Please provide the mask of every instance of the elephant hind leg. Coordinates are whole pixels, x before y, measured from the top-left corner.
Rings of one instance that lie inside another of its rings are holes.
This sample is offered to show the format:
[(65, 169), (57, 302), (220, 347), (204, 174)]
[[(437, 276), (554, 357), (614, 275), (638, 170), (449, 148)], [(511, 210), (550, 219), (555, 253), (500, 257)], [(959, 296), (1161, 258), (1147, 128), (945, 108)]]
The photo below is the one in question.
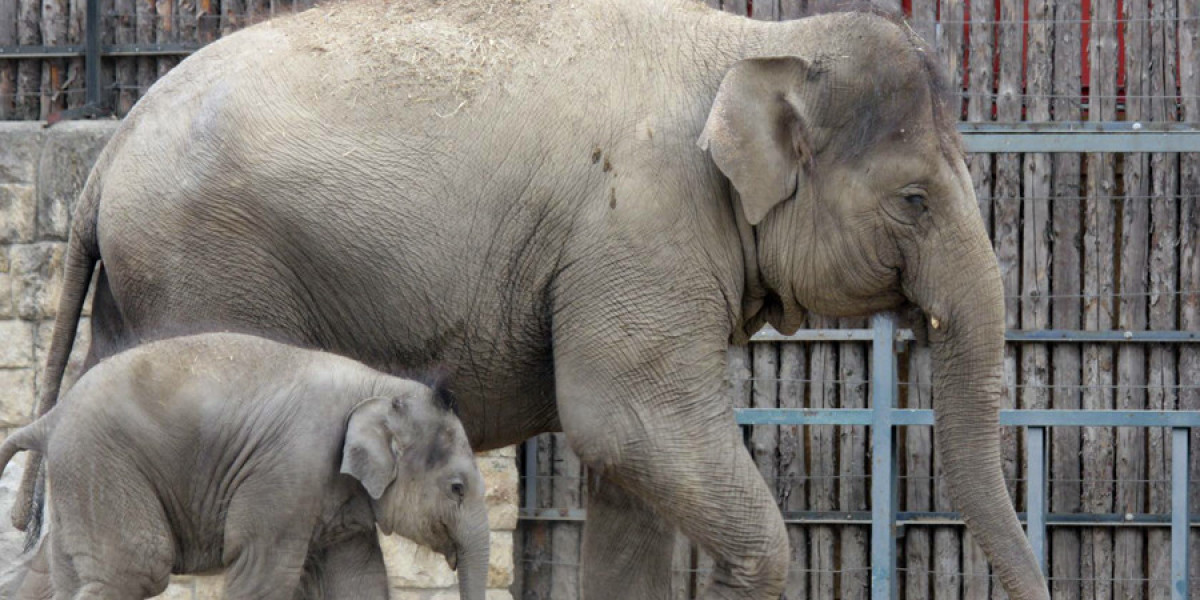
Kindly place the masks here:
[(588, 567), (582, 572), (583, 590), (605, 590), (604, 597), (618, 598), (663, 599), (670, 596), (670, 579), (676, 530), (641, 500), (629, 494), (614, 483), (600, 478), (591, 478), (588, 490), (588, 516), (584, 528), (582, 561)]

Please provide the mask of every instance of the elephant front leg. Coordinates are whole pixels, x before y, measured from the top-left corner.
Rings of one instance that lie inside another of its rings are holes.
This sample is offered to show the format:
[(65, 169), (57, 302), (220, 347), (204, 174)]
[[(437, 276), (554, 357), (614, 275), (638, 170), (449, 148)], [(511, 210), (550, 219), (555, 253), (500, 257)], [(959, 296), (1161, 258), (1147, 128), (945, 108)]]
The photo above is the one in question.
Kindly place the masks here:
[(658, 600), (668, 598), (670, 593), (670, 570), (672, 566), (675, 529), (640, 500), (630, 495), (614, 483), (596, 477), (589, 480), (588, 515), (584, 528), (583, 553), (583, 592), (586, 599), (619, 598)]
[[(555, 354), (559, 416), (572, 447), (588, 467), (639, 500), (641, 504), (618, 503), (616, 496), (601, 495), (601, 516), (616, 516), (617, 528), (598, 518), (597, 525), (604, 536), (587, 547), (599, 556), (585, 560), (586, 596), (589, 600), (643, 596), (611, 594), (610, 590), (631, 586), (657, 593), (668, 572), (671, 554), (663, 548), (669, 538), (663, 525), (647, 517), (647, 507), (701, 546), (714, 560), (714, 571), (702, 599), (777, 600), (783, 589), (791, 556), (783, 520), (774, 499), (743, 443), (722, 385), (723, 348), (709, 351), (693, 346), (660, 345), (637, 351), (605, 352), (561, 342)], [(597, 564), (611, 554), (619, 559), (612, 565)], [(645, 557), (646, 564), (629, 567), (636, 557)], [(653, 359), (648, 364), (630, 364), (630, 360)], [(613, 551), (624, 544), (623, 554)]]

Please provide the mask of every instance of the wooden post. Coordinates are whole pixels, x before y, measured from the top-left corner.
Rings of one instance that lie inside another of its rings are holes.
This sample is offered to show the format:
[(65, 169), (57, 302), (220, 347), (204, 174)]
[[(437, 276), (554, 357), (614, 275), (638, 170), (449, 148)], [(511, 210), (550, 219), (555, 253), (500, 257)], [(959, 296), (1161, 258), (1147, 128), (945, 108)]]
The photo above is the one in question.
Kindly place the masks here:
[[(155, 42), (155, 34), (157, 17), (156, 0), (134, 0), (136, 4), (136, 19), (135, 42), (143, 45)], [(136, 82), (136, 97), (134, 101), (144, 95), (157, 77), (157, 64), (154, 58), (148, 57), (137, 57)]]
[[(992, 3), (973, 2), (970, 8), (970, 46), (968, 94), (968, 120), (972, 122), (984, 122), (991, 121), (993, 101), (993, 86), (994, 28), (997, 15), (991, 9)], [(982, 600), (988, 597), (989, 584), (987, 562), (982, 553), (968, 534), (963, 534), (962, 542), (963, 597), (969, 600)], [(985, 227), (990, 234), (992, 230), (993, 198), (992, 183), (993, 179), (992, 154), (970, 154), (967, 160)]]
[[(779, 461), (778, 472), (780, 479), (776, 489), (783, 511), (798, 511), (807, 509), (807, 467), (804, 428), (792, 425), (779, 427)], [(779, 375), (780, 379), (779, 404), (780, 408), (804, 408), (807, 366), (805, 347), (797, 342), (780, 344)], [(785, 600), (806, 600), (810, 597), (808, 593), (808, 537), (806, 527), (802, 525), (788, 525), (788, 535), (791, 548), (791, 558), (788, 579), (784, 595)]]
[[(1124, 167), (1123, 180), (1125, 197), (1121, 203), (1120, 274), (1118, 325), (1121, 329), (1139, 331), (1147, 329), (1147, 319), (1149, 208), (1149, 162), (1146, 153), (1133, 153), (1122, 156)], [(1149, 13), (1148, 0), (1123, 0), (1125, 63), (1126, 119), (1138, 121), (1151, 117), (1145, 97), (1149, 92)], [(1116, 428), (1115, 510), (1119, 513), (1132, 514), (1144, 511), (1145, 495), (1145, 434), (1142, 428)], [(1144, 532), (1135, 528), (1118, 528), (1114, 536), (1114, 596), (1134, 600), (1143, 597)], [(1126, 344), (1118, 347), (1116, 407), (1123, 410), (1145, 409), (1146, 404), (1145, 349), (1142, 345)]]
[[(72, 58), (67, 61), (62, 93), (63, 101), (59, 103), (67, 108), (76, 108), (86, 103), (86, 82), (84, 58)], [(65, 35), (65, 43), (73, 45), (84, 43), (87, 0), (69, 0), (67, 7), (69, 11), (64, 15), (66, 28)]]
[[(161, 44), (172, 43), (178, 40), (177, 30), (178, 22), (175, 5), (176, 0), (157, 0), (155, 5), (157, 16), (154, 41)], [(161, 78), (178, 62), (177, 58), (170, 56), (165, 56), (157, 58), (157, 78)]]
[(221, 0), (220, 5), (221, 16), (220, 23), (220, 33), (223, 37), (244, 26), (245, 22), (245, 7), (244, 0)]
[[(0, 61), (0, 120), (7, 120), (15, 118), (15, 107), (17, 96), (17, 61), (9, 60)], [(17, 45), (18, 3), (11, 0), (0, 2), (0, 46)]]
[[(576, 600), (580, 597), (580, 563), (581, 524), (573, 521), (560, 521), (551, 526), (551, 547), (553, 551), (553, 564), (550, 569), (551, 587), (551, 599)], [(581, 508), (580, 498), (582, 467), (580, 460), (570, 448), (565, 433), (552, 434), (554, 456), (551, 470), (552, 506), (559, 508)]]
[[(1178, 289), (1181, 293), (1179, 300), (1180, 330), (1200, 330), (1200, 271), (1200, 193), (1200, 153), (1181, 154), (1180, 176), (1181, 211), (1180, 215), (1180, 267)], [(1200, 3), (1181, 0), (1177, 3), (1179, 19), (1178, 28), (1180, 87), (1183, 109), (1182, 121), (1200, 122)], [(1179, 350), (1178, 374), (1180, 386), (1200, 386), (1200, 349), (1192, 345), (1183, 345)], [(1181, 387), (1179, 391), (1179, 409), (1200, 410), (1200, 390), (1196, 387)], [(1200, 460), (1192, 460), (1190, 464), (1190, 480), (1200, 482)], [(1191, 552), (1190, 573), (1200, 573), (1200, 552)], [(1189, 592), (1192, 597), (1200, 596), (1200, 578), (1193, 575)], [(1188, 503), (1192, 506), (1200, 506), (1200, 488), (1194, 488)], [(1200, 448), (1200, 430), (1192, 430), (1190, 444), (1192, 448)], [(1200, 533), (1193, 530), (1189, 541), (1192, 548), (1200, 547)], [(1180, 456), (1171, 460), (1181, 460)]]
[[(1152, 175), (1149, 203), (1151, 223), (1149, 269), (1149, 328), (1155, 330), (1173, 330), (1178, 328), (1176, 291), (1179, 268), (1177, 255), (1180, 200), (1178, 196), (1179, 154), (1155, 153), (1149, 158)], [(1173, 96), (1177, 89), (1178, 48), (1175, 29), (1176, 9), (1174, 2), (1156, 2), (1151, 5), (1150, 56), (1158, 68), (1152, 69), (1148, 91), (1153, 98), (1150, 117), (1156, 121), (1174, 121), (1178, 117)], [(1146, 429), (1147, 442), (1146, 471), (1150, 483), (1147, 509), (1151, 513), (1164, 514), (1170, 511), (1169, 461), (1170, 433), (1162, 429)], [(1176, 349), (1167, 345), (1154, 345), (1149, 348), (1147, 408), (1154, 410), (1172, 410), (1177, 408), (1178, 396), (1177, 391)], [(1156, 528), (1147, 532), (1147, 576), (1151, 579), (1148, 596), (1154, 600), (1169, 598), (1170, 556), (1169, 531)], [(1198, 235), (1193, 229), (1188, 235)]]
[[(1014, 153), (999, 153), (995, 158), (993, 201), (993, 242), (999, 265), (1005, 296), (1005, 324), (1009, 330), (1020, 326), (1021, 265), (1020, 260), (1021, 196), (1021, 156)], [(1021, 122), (1022, 88), (1022, 51), (1024, 33), (1021, 24), (1023, 0), (1001, 0), (998, 32), (999, 72), (996, 102), (997, 122)], [(1020, 508), (1024, 496), (1018, 494), (1017, 483), (1021, 455), (1018, 450), (1017, 429), (1005, 426), (1000, 432), (1003, 470), (1010, 499)], [(1017, 408), (1017, 348), (1011, 344), (1005, 344), (1003, 378), (1005, 389), (1001, 403), (1002, 408)], [(1004, 590), (997, 584), (991, 588), (991, 598), (999, 599)]]
[[(1050, 231), (1051, 157), (1044, 153), (1031, 153), (1024, 156), (1022, 216), (1021, 301), (1020, 327), (1028, 329), (1045, 329), (1050, 325)], [(1030, 0), (1028, 7), (1029, 16), (1026, 75), (1026, 119), (1035, 122), (1050, 121), (1051, 66), (1053, 33), (1052, 6), (1047, 0)], [(1044, 409), (1049, 407), (1048, 385), (1050, 381), (1048, 347), (1044, 344), (1023, 344), (1021, 348), (1021, 383), (1019, 407), (1029, 409)], [(1042, 481), (1028, 480), (1025, 486), (1044, 485)], [(1025, 490), (1021, 490), (1020, 498), (1026, 498)], [(1028, 465), (1024, 465), (1022, 471), (1028, 474)], [(1029, 443), (1022, 437), (1022, 447)]]
[[(932, 478), (933, 471), (932, 427), (904, 427), (903, 438), (906, 446), (905, 459), (905, 511), (934, 511)], [(937, 585), (938, 594), (931, 593), (929, 573), (934, 570), (933, 558), (934, 542), (929, 527), (908, 527), (905, 536), (905, 553), (906, 561), (905, 598), (942, 598), (941, 585)], [(908, 408), (932, 409), (932, 373), (931, 350), (928, 346), (910, 348), (907, 385), (904, 390)], [(956, 588), (953, 593), (947, 592), (952, 596), (958, 595)]]
[[(1051, 291), (1053, 295), (1051, 322), (1054, 328), (1077, 330), (1082, 328), (1080, 272), (1081, 268), (1081, 171), (1080, 154), (1058, 153), (1053, 156), (1053, 238)], [(1060, 121), (1078, 121), (1081, 117), (1081, 22), (1080, 4), (1075, 2), (1054, 3), (1053, 84), (1053, 117)], [(1081, 509), (1080, 428), (1051, 428), (1051, 466), (1050, 509), (1054, 512), (1074, 513)], [(1080, 599), (1080, 531), (1075, 528), (1056, 528), (1051, 530), (1050, 567), (1051, 589), (1054, 599), (1075, 600)], [(1060, 343), (1053, 346), (1052, 404), (1055, 409), (1080, 409), (1080, 350), (1079, 345)]]
[[(132, 58), (117, 58), (115, 64), (115, 81), (117, 88), (115, 108), (116, 116), (123, 116), (127, 114), (138, 97), (137, 90), (137, 60)], [(115, 0), (115, 8), (117, 15), (113, 22), (115, 43), (120, 44), (132, 44), (136, 39), (136, 9), (135, 0)]]
[[(1115, 326), (1114, 281), (1114, 203), (1112, 198), (1116, 189), (1114, 153), (1093, 153), (1088, 156), (1087, 185), (1088, 199), (1084, 217), (1084, 309), (1085, 327), (1090, 330), (1110, 329)], [(1118, 16), (1115, 0), (1097, 0), (1091, 3), (1092, 19), (1089, 47), (1090, 63), (1090, 80), (1089, 121), (1112, 121), (1116, 119), (1117, 49), (1116, 20)], [(1114, 439), (1112, 428), (1084, 428), (1083, 461), (1083, 509), (1087, 512), (1105, 513), (1113, 511)], [(1089, 598), (1111, 598), (1114, 563), (1111, 530), (1097, 528), (1083, 531), (1082, 565), (1083, 595)], [(1109, 345), (1086, 344), (1083, 353), (1083, 407), (1087, 409), (1114, 409), (1112, 389), (1113, 351)]]
[[(65, 59), (42, 59), (41, 68), (40, 119), (46, 119), (50, 114), (64, 109), (66, 104), (61, 90), (65, 77)], [(66, 0), (42, 0), (41, 26), (42, 34), (41, 43), (47, 46), (57, 46), (65, 44), (67, 39), (67, 29), (68, 7)]]
[[(867, 462), (868, 434), (865, 426), (839, 426), (838, 431), (838, 452), (839, 459), (838, 511), (868, 511)], [(864, 600), (870, 595), (870, 530), (861, 526), (842, 526), (840, 533), (841, 573), (839, 598), (846, 600)], [(840, 408), (864, 408), (868, 407), (867, 366), (867, 349), (862, 342), (839, 343)], [(870, 326), (861, 319), (842, 319), (841, 328), (865, 328)]]
[[(834, 477), (839, 475), (835, 459), (837, 451), (834, 426), (815, 426), (809, 428), (810, 475), (811, 479), (808, 487), (810, 510), (823, 511), (835, 510), (837, 503), (836, 489)], [(818, 525), (809, 528), (810, 544), (810, 597), (823, 599), (835, 597), (836, 584), (834, 570), (838, 568), (835, 545), (836, 531), (832, 526)], [(831, 343), (813, 343), (810, 352), (810, 407), (815, 408), (833, 408), (837, 406), (837, 387), (836, 348)], [(822, 317), (811, 317), (810, 321), (813, 328), (834, 327), (835, 320)]]

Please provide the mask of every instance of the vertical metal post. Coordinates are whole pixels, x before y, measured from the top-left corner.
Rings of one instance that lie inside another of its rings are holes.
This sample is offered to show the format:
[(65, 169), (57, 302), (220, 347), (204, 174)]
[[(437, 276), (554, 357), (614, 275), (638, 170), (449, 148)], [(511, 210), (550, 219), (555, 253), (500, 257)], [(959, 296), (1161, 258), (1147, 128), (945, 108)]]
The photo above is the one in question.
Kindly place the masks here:
[(872, 466), (871, 475), (872, 513), (871, 540), (871, 600), (888, 600), (898, 597), (898, 583), (895, 552), (896, 517), (895, 454), (893, 439), (892, 416), (898, 383), (894, 349), (895, 339), (895, 323), (892, 315), (876, 315), (872, 320), (873, 334), (871, 378), (873, 415), (871, 437)]
[(100, 0), (87, 0), (86, 9), (85, 38), (86, 49), (85, 62), (85, 73), (86, 103), (94, 107), (99, 107), (101, 103), (101, 77), (100, 56), (101, 52), (100, 39)]
[(525, 441), (524, 446), (524, 465), (525, 477), (524, 500), (524, 508), (531, 511), (537, 509), (537, 438), (533, 437)]
[(1045, 547), (1046, 521), (1046, 470), (1045, 437), (1046, 427), (1029, 427), (1027, 431), (1027, 497), (1026, 501), (1027, 515), (1027, 535), (1042, 573), (1046, 574)]
[(1189, 443), (1190, 429), (1182, 427), (1172, 428), (1171, 525), (1171, 596), (1172, 600), (1184, 600), (1188, 598), (1189, 586), (1188, 576), (1189, 556), (1189, 508), (1188, 504), (1189, 472)]

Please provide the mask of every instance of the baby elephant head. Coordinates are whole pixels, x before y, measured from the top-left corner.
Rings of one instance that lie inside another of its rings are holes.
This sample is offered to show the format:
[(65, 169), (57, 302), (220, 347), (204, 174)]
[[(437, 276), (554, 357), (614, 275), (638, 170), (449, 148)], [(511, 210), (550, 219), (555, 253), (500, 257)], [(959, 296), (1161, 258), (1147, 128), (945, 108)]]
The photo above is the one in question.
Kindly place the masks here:
[(461, 595), (465, 600), (484, 598), (488, 565), (489, 533), (482, 477), (478, 470), (464, 429), (441, 392), (413, 382), (410, 391), (398, 395), (368, 399), (354, 408), (347, 422), (341, 472), (357, 479), (368, 493), (378, 525), (385, 534), (396, 533), (430, 547), (445, 555), (452, 568), (457, 568)]

